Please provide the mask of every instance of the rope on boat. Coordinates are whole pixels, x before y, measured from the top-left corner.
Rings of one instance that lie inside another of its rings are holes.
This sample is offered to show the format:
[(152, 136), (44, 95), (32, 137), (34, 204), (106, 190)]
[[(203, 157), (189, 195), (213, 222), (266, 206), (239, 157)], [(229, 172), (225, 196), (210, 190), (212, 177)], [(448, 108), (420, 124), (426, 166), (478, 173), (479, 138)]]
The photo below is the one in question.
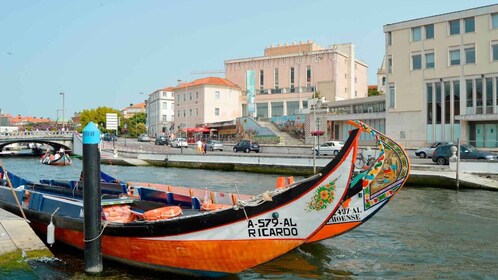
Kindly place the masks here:
[(57, 207), (53, 213), (52, 212), (50, 220), (51, 224), (53, 221), (53, 217), (55, 214), (60, 208), (61, 207)]
[[(237, 193), (238, 198), (237, 201), (237, 207), (241, 206), (240, 205), (239, 202), (241, 201), (240, 198), (240, 194), (239, 189), (237, 184), (235, 184), (235, 186)], [(246, 211), (244, 207), (242, 207), (242, 209), (244, 212), (246, 219), (247, 220), (248, 220), (248, 216)]]
[(109, 226), (110, 222), (106, 221), (104, 221), (104, 224), (101, 231), (98, 236), (94, 237), (96, 238), (88, 239), (83, 239), (84, 242), (92, 242), (96, 240), (101, 237), (104, 231), (108, 224)]
[(11, 190), (15, 200), (24, 220), (28, 223), (30, 223), (25, 214), (17, 196), (15, 192), (9, 177), (8, 175), (8, 171), (5, 168), (2, 161), (0, 161), (0, 165), (3, 171), (4, 175), (5, 178)]
[[(244, 213), (246, 213), (244, 208), (245, 207), (255, 207), (260, 205), (264, 203), (264, 202), (271, 201), (273, 196), (284, 192), (293, 187), (300, 184), (314, 180), (322, 176), (320, 172), (309, 177), (305, 178), (287, 186), (284, 188), (279, 188), (272, 191), (267, 191), (261, 194), (260, 194), (252, 199), (246, 200), (238, 200), (237, 202), (237, 206), (243, 209), (244, 209)], [(247, 218), (247, 214), (246, 214), (246, 218)]]

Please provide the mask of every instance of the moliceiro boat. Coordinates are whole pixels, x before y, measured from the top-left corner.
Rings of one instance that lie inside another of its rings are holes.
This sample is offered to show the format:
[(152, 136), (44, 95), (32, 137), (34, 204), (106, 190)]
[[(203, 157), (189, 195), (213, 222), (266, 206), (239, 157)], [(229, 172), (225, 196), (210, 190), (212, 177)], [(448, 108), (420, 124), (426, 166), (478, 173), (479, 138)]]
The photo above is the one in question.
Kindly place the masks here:
[[(362, 133), (368, 133), (375, 141), (378, 149), (377, 156), (372, 164), (357, 172), (352, 176), (348, 190), (339, 208), (323, 227), (309, 237), (306, 243), (315, 242), (345, 233), (357, 227), (367, 221), (392, 199), (400, 190), (408, 178), (410, 167), (409, 157), (405, 150), (399, 144), (380, 132), (359, 121), (348, 121), (349, 124), (360, 129)], [(126, 182), (128, 192), (130, 196), (137, 195), (158, 201), (163, 197), (184, 196), (187, 200), (191, 197), (205, 198), (197, 203), (208, 205), (219, 207), (236, 204), (237, 198), (250, 199), (250, 195), (219, 192), (162, 184), (142, 182)], [(278, 177), (276, 187), (287, 187), (293, 183), (293, 178)], [(119, 182), (119, 180), (103, 172), (102, 179), (106, 182)]]
[(306, 242), (314, 242), (333, 237), (347, 232), (359, 226), (368, 220), (390, 201), (400, 190), (409, 177), (410, 165), (409, 157), (406, 151), (396, 142), (380, 132), (358, 121), (348, 121), (349, 124), (360, 128), (362, 132), (366, 133), (372, 136), (375, 140), (378, 147), (378, 152), (375, 161), (371, 166), (367, 166), (352, 177), (349, 188), (344, 199), (339, 208), (327, 223), (315, 234)]
[[(301, 245), (322, 229), (335, 213), (346, 194), (351, 182), (360, 133), (358, 129), (352, 131), (341, 152), (317, 174), (282, 188), (272, 188), (261, 194), (246, 199), (238, 197), (234, 205), (201, 209), (199, 198), (161, 192), (154, 193), (144, 188), (138, 197), (116, 195), (120, 190), (126, 192), (126, 184), (101, 183), (102, 201), (102, 253), (104, 257), (133, 266), (188, 275), (218, 277), (239, 272), (272, 260)], [(25, 215), (35, 230), (46, 234), (51, 220), (55, 226), (55, 240), (84, 249), (82, 184), (50, 184), (30, 182), (5, 170), (2, 165), (0, 191), (0, 207), (19, 215)]]

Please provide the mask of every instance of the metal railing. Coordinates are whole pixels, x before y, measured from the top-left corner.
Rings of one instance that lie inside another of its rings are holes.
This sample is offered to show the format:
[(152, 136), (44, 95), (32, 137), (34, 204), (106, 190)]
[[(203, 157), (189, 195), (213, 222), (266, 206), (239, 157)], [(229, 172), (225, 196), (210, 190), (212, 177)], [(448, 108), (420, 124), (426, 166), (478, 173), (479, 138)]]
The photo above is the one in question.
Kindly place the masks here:
[(0, 132), (0, 140), (23, 139), (31, 139), (50, 138), (59, 137), (68, 138), (72, 138), (74, 133), (76, 133), (76, 131), (20, 131), (16, 132)]

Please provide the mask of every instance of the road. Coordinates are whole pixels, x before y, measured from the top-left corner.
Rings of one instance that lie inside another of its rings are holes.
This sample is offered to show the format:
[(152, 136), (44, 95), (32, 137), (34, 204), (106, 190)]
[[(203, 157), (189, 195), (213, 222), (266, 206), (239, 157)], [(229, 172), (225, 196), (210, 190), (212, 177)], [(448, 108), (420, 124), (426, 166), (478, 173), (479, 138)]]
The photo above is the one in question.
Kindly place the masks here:
[[(112, 150), (117, 147), (118, 151), (146, 152), (150, 152), (162, 154), (197, 154), (196, 144), (189, 144), (189, 148), (174, 148), (167, 145), (157, 145), (153, 142), (138, 142), (137, 138), (119, 138), (119, 140), (114, 143), (107, 141), (102, 141), (102, 148), (108, 150)], [(423, 159), (415, 156), (414, 151), (408, 151), (411, 163), (421, 165), (436, 165), (431, 158), (427, 158)], [(233, 155), (234, 153), (232, 149), (233, 144), (226, 144), (224, 151), (207, 151), (210, 153)], [(272, 156), (299, 156), (304, 154), (275, 154), (265, 153), (265, 149), (263, 145), (261, 154)], [(261, 155), (252, 152), (244, 155), (253, 156)], [(326, 155), (328, 156), (319, 156), (322, 157), (328, 157), (332, 158), (333, 156)], [(312, 156), (311, 149), (308, 156)]]

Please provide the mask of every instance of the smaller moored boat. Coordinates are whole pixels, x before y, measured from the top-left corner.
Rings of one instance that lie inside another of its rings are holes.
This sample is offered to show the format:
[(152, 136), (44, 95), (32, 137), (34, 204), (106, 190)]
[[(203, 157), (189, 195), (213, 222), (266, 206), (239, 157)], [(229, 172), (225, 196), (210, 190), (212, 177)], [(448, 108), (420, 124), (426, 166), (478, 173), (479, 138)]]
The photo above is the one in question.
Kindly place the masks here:
[(72, 161), (70, 157), (65, 151), (62, 147), (61, 149), (53, 154), (47, 148), (47, 152), (41, 157), (40, 162), (43, 164), (51, 165), (64, 166), (72, 164)]

